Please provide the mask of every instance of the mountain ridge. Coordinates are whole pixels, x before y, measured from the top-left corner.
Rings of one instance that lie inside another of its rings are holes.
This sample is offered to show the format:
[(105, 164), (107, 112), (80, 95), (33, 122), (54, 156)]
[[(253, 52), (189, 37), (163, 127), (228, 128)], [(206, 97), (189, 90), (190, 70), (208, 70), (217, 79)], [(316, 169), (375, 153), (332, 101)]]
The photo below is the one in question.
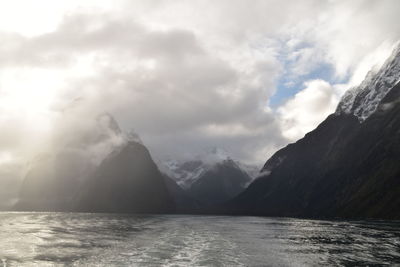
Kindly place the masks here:
[[(296, 142), (285, 147), (277, 152), (267, 161), (262, 170), (262, 176), (254, 181), (244, 192), (227, 204), (227, 209), (230, 213), (271, 216), (320, 217), (371, 218), (400, 219), (400, 213), (400, 169), (399, 165), (400, 159), (399, 151), (400, 119), (398, 115), (400, 108), (400, 87), (399, 83), (388, 89), (382, 87), (381, 81), (386, 79), (380, 75), (387, 72), (387, 66), (399, 66), (399, 57), (392, 57), (395, 63), (388, 61), (384, 64), (383, 71), (378, 71), (376, 78), (367, 77), (367, 81), (380, 81), (360, 88), (369, 88), (376, 91), (383, 88), (383, 92), (380, 96), (384, 95), (372, 113), (366, 117), (362, 117), (368, 113), (337, 112), (330, 115), (315, 129)], [(367, 103), (371, 96), (367, 93), (362, 93), (366, 100), (358, 103)], [(345, 95), (338, 109), (347, 101)], [(348, 109), (354, 111), (358, 109)]]
[(345, 93), (338, 105), (335, 114), (339, 115), (343, 113), (349, 114), (353, 114), (359, 118), (360, 122), (362, 122), (371, 115), (373, 114), (381, 101), (386, 95), (400, 80), (400, 45), (398, 44), (394, 49), (389, 57), (382, 66), (376, 73), (370, 71), (360, 85), (350, 89)]

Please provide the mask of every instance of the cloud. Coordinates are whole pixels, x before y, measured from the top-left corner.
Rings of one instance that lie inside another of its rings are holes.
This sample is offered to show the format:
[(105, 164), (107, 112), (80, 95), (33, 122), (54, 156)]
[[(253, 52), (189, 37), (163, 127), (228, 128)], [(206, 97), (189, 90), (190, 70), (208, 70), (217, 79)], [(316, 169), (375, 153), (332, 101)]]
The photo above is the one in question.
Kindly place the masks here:
[[(260, 164), (279, 148), (300, 137), (307, 131), (311, 130), (331, 112), (345, 88), (358, 83), (371, 67), (381, 64), (394, 44), (399, 38), (400, 29), (397, 20), (398, 1), (329, 1), (309, 0), (286, 2), (276, 0), (247, 2), (242, 0), (202, 1), (118, 1), (112, 5), (104, 1), (66, 1), (59, 7), (49, 4), (54, 12), (41, 12), (39, 8), (16, 19), (6, 15), (7, 11), (19, 9), (15, 5), (0, 4), (0, 41), (0, 128), (0, 148), (19, 161), (27, 160), (41, 150), (54, 149), (55, 144), (68, 142), (75, 132), (86, 132), (85, 128), (100, 114), (108, 112), (114, 115), (124, 130), (135, 129), (156, 157), (182, 157), (211, 146), (221, 146), (232, 153), (235, 158)], [(289, 88), (302, 90), (296, 94), (292, 93), (280, 107), (269, 107), (269, 98)], [(317, 72), (321, 65), (331, 66), (334, 76), (324, 81), (306, 76)], [(278, 89), (277, 84), (282, 77), (286, 77), (286, 87)], [(305, 81), (304, 88), (294, 88)], [(29, 25), (30, 18), (38, 22)]]
[(285, 137), (292, 141), (295, 141), (300, 138), (313, 129), (330, 114), (334, 112), (340, 98), (339, 97), (341, 93), (339, 88), (336, 88), (325, 81), (321, 80), (313, 80), (311, 81), (305, 82), (305, 88), (296, 94), (293, 98), (289, 99), (286, 103), (279, 107), (277, 111), (281, 125), (282, 133)]
[(23, 175), (24, 166), (17, 164), (9, 162), (4, 162), (0, 154), (0, 185), (1, 183), (0, 192), (0, 210), (8, 208), (16, 203), (20, 185), (21, 180), (19, 176)]
[[(361, 76), (364, 77), (367, 71), (377, 63), (376, 61), (365, 61), (366, 56), (372, 58), (374, 54), (382, 54), (382, 45), (388, 48), (400, 38), (400, 28), (396, 21), (396, 11), (400, 6), (400, 2), (391, 0), (381, 1), (367, 1), (358, 0), (354, 1), (328, 1), (326, 7), (318, 12), (307, 22), (305, 20), (287, 29), (292, 38), (299, 39), (306, 43), (311, 44), (314, 50), (314, 55), (321, 57), (323, 61), (333, 65), (337, 77), (342, 79), (351, 76), (358, 69), (362, 68), (366, 69)], [(385, 57), (380, 57), (381, 61)]]
[[(51, 107), (47, 112), (44, 120), (51, 126), (50, 133), (46, 138), (68, 129), (74, 131), (104, 111), (110, 112), (116, 116), (124, 129), (135, 128), (142, 136), (145, 142), (158, 154), (165, 154), (163, 146), (154, 145), (162, 136), (181, 135), (203, 131), (203, 147), (222, 138), (221, 129), (231, 129), (233, 125), (241, 129), (234, 137), (250, 140), (255, 134), (250, 134), (258, 120), (269, 123), (273, 121), (270, 112), (265, 112), (263, 106), (267, 95), (266, 88), (272, 88), (274, 79), (279, 73), (279, 63), (271, 56), (265, 56), (249, 65), (245, 72), (218, 55), (211, 52), (193, 32), (185, 29), (151, 30), (126, 18), (116, 18), (112, 16), (79, 14), (67, 16), (56, 31), (33, 37), (14, 36), (7, 41), (18, 39), (18, 45), (8, 45), (3, 52), (3, 69), (20, 68), (20, 74), (39, 67), (39, 72), (51, 70), (60, 74), (62, 70), (65, 75), (55, 76), (56, 81), (51, 84), (54, 92), (45, 104)], [(194, 133), (186, 149), (196, 149), (199, 136)], [(24, 99), (24, 94), (33, 90), (48, 90), (44, 88), (28, 88), (24, 88), (18, 96)], [(44, 110), (32, 110), (33, 104), (27, 103), (29, 111), (39, 113)], [(232, 148), (240, 158), (245, 155), (236, 148)], [(175, 154), (178, 150), (171, 147), (168, 153)], [(22, 135), (19, 139), (26, 139), (27, 135)], [(11, 81), (7, 86), (16, 86)], [(214, 133), (216, 128), (220, 129), (218, 134)], [(272, 126), (266, 124), (264, 130)], [(11, 109), (6, 116), (13, 114)], [(173, 143), (177, 148), (181, 144)]]

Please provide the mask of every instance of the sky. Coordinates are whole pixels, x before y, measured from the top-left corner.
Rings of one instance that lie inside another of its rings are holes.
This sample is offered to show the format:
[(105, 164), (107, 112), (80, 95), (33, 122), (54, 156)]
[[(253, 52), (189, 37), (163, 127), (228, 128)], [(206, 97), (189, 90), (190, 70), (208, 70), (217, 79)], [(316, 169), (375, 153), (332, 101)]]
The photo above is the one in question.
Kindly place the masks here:
[[(317, 0), (286, 1), (280, 0), (199, 0), (85, 1), (23, 0), (4, 1), (0, 0), (0, 179), (7, 181), (21, 177), (22, 171), (37, 155), (53, 152), (68, 146), (78, 138), (85, 139), (101, 113), (112, 114), (124, 132), (136, 131), (156, 159), (174, 158), (183, 160), (212, 147), (219, 147), (229, 152), (232, 157), (247, 163), (262, 165), (278, 149), (297, 140), (313, 129), (327, 116), (334, 111), (341, 96), (347, 89), (360, 83), (369, 70), (378, 68), (389, 55), (400, 36), (398, 18), (399, 0), (384, 0), (325, 1)], [(98, 160), (104, 157), (103, 146), (79, 147)], [(112, 144), (120, 142), (112, 139)]]

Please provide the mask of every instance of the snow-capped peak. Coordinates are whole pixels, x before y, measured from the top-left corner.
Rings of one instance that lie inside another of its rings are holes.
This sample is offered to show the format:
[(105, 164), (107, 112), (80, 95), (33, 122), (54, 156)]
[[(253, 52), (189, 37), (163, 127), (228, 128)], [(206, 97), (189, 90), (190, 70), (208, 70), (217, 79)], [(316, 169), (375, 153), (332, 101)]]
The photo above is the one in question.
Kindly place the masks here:
[(156, 163), (161, 172), (167, 175), (176, 181), (181, 187), (186, 189), (198, 179), (204, 173), (209, 169), (209, 165), (208, 165), (203, 162), (199, 160), (178, 161), (171, 159), (161, 161), (156, 159)]
[(362, 122), (375, 112), (380, 102), (386, 95), (400, 80), (400, 44), (393, 51), (390, 57), (385, 62), (378, 72), (374, 72), (370, 71), (362, 83), (358, 86), (347, 91), (342, 98), (336, 110), (336, 114), (353, 114), (359, 118), (360, 122)]
[(185, 161), (179, 161), (171, 159), (162, 161), (157, 161), (157, 164), (161, 172), (165, 173), (176, 181), (182, 188), (188, 188), (195, 182), (205, 173), (221, 164), (227, 164), (232, 163), (246, 173), (252, 178), (255, 178), (259, 172), (259, 168), (255, 166), (245, 164), (233, 159), (229, 156), (228, 152), (220, 148), (214, 147), (192, 158)]

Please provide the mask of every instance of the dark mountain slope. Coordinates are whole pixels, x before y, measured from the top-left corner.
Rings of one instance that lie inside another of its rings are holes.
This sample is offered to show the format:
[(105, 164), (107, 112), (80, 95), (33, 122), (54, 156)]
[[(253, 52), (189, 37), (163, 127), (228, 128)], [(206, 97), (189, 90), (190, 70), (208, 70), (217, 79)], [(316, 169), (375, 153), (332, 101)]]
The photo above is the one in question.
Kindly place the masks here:
[(294, 144), (289, 145), (275, 154), (265, 165), (262, 171), (264, 175), (251, 184), (248, 189), (231, 202), (229, 206), (230, 211), (235, 213), (256, 214), (273, 216), (348, 217), (400, 218), (400, 147), (399, 142), (400, 120), (399, 85), (396, 85), (386, 96), (378, 107), (377, 111), (360, 124), (357, 117), (352, 114), (341, 114), (331, 115), (313, 131)]
[(360, 127), (348, 148), (348, 151), (355, 150), (354, 156), (350, 154), (344, 155), (346, 160), (354, 162), (354, 167), (349, 170), (347, 175), (348, 179), (353, 178), (353, 182), (349, 184), (348, 190), (344, 193), (338, 209), (338, 214), (342, 216), (389, 218), (400, 218), (400, 112), (400, 85), (398, 84), (389, 92), (378, 107), (377, 111), (368, 118)]
[[(56, 146), (47, 152), (42, 154), (32, 161), (22, 183), (19, 193), (19, 198), (14, 208), (18, 210), (33, 211), (70, 211), (73, 206), (77, 192), (81, 187), (83, 181), (92, 174), (97, 166), (93, 158), (106, 156), (112, 149), (112, 148), (123, 141), (122, 133), (115, 119), (109, 114), (101, 114), (94, 120), (86, 119), (87, 127), (83, 130), (78, 131), (73, 135), (58, 137)], [(99, 148), (103, 148), (100, 152)]]
[(174, 204), (165, 184), (164, 178), (153, 161), (148, 150), (142, 144), (132, 141), (130, 141), (121, 148), (110, 155), (103, 161), (93, 176), (89, 178), (80, 195), (80, 199), (76, 207), (78, 211), (101, 212), (142, 213), (166, 213), (174, 211)]
[[(44, 211), (73, 211), (110, 212), (132, 212), (161, 213), (174, 211), (175, 206), (166, 186), (164, 178), (153, 161), (145, 146), (135, 141), (138, 137), (131, 134), (127, 136), (121, 131), (117, 123), (110, 114), (101, 114), (94, 123), (88, 122), (90, 127), (85, 131), (69, 138), (67, 142), (61, 142), (54, 153), (39, 157), (32, 163), (21, 187), (19, 200), (15, 206), (15, 210)], [(97, 162), (92, 162), (94, 156)]]
[(84, 176), (92, 172), (93, 166), (84, 158), (73, 152), (63, 151), (54, 156), (50, 155), (43, 155), (35, 160), (31, 165), (31, 167), (25, 177), (20, 189), (19, 200), (13, 209), (27, 211), (69, 211), (72, 209), (74, 198)]
[(205, 205), (219, 204), (233, 198), (244, 190), (246, 185), (253, 179), (245, 172), (231, 159), (227, 159), (217, 164), (205, 172), (188, 188), (187, 193), (202, 204)]
[(178, 213), (191, 213), (198, 209), (200, 205), (199, 205), (198, 201), (197, 201), (187, 194), (187, 192), (183, 189), (171, 178), (164, 174), (163, 174), (166, 186), (169, 193), (172, 197), (174, 201), (175, 207), (175, 211)]

